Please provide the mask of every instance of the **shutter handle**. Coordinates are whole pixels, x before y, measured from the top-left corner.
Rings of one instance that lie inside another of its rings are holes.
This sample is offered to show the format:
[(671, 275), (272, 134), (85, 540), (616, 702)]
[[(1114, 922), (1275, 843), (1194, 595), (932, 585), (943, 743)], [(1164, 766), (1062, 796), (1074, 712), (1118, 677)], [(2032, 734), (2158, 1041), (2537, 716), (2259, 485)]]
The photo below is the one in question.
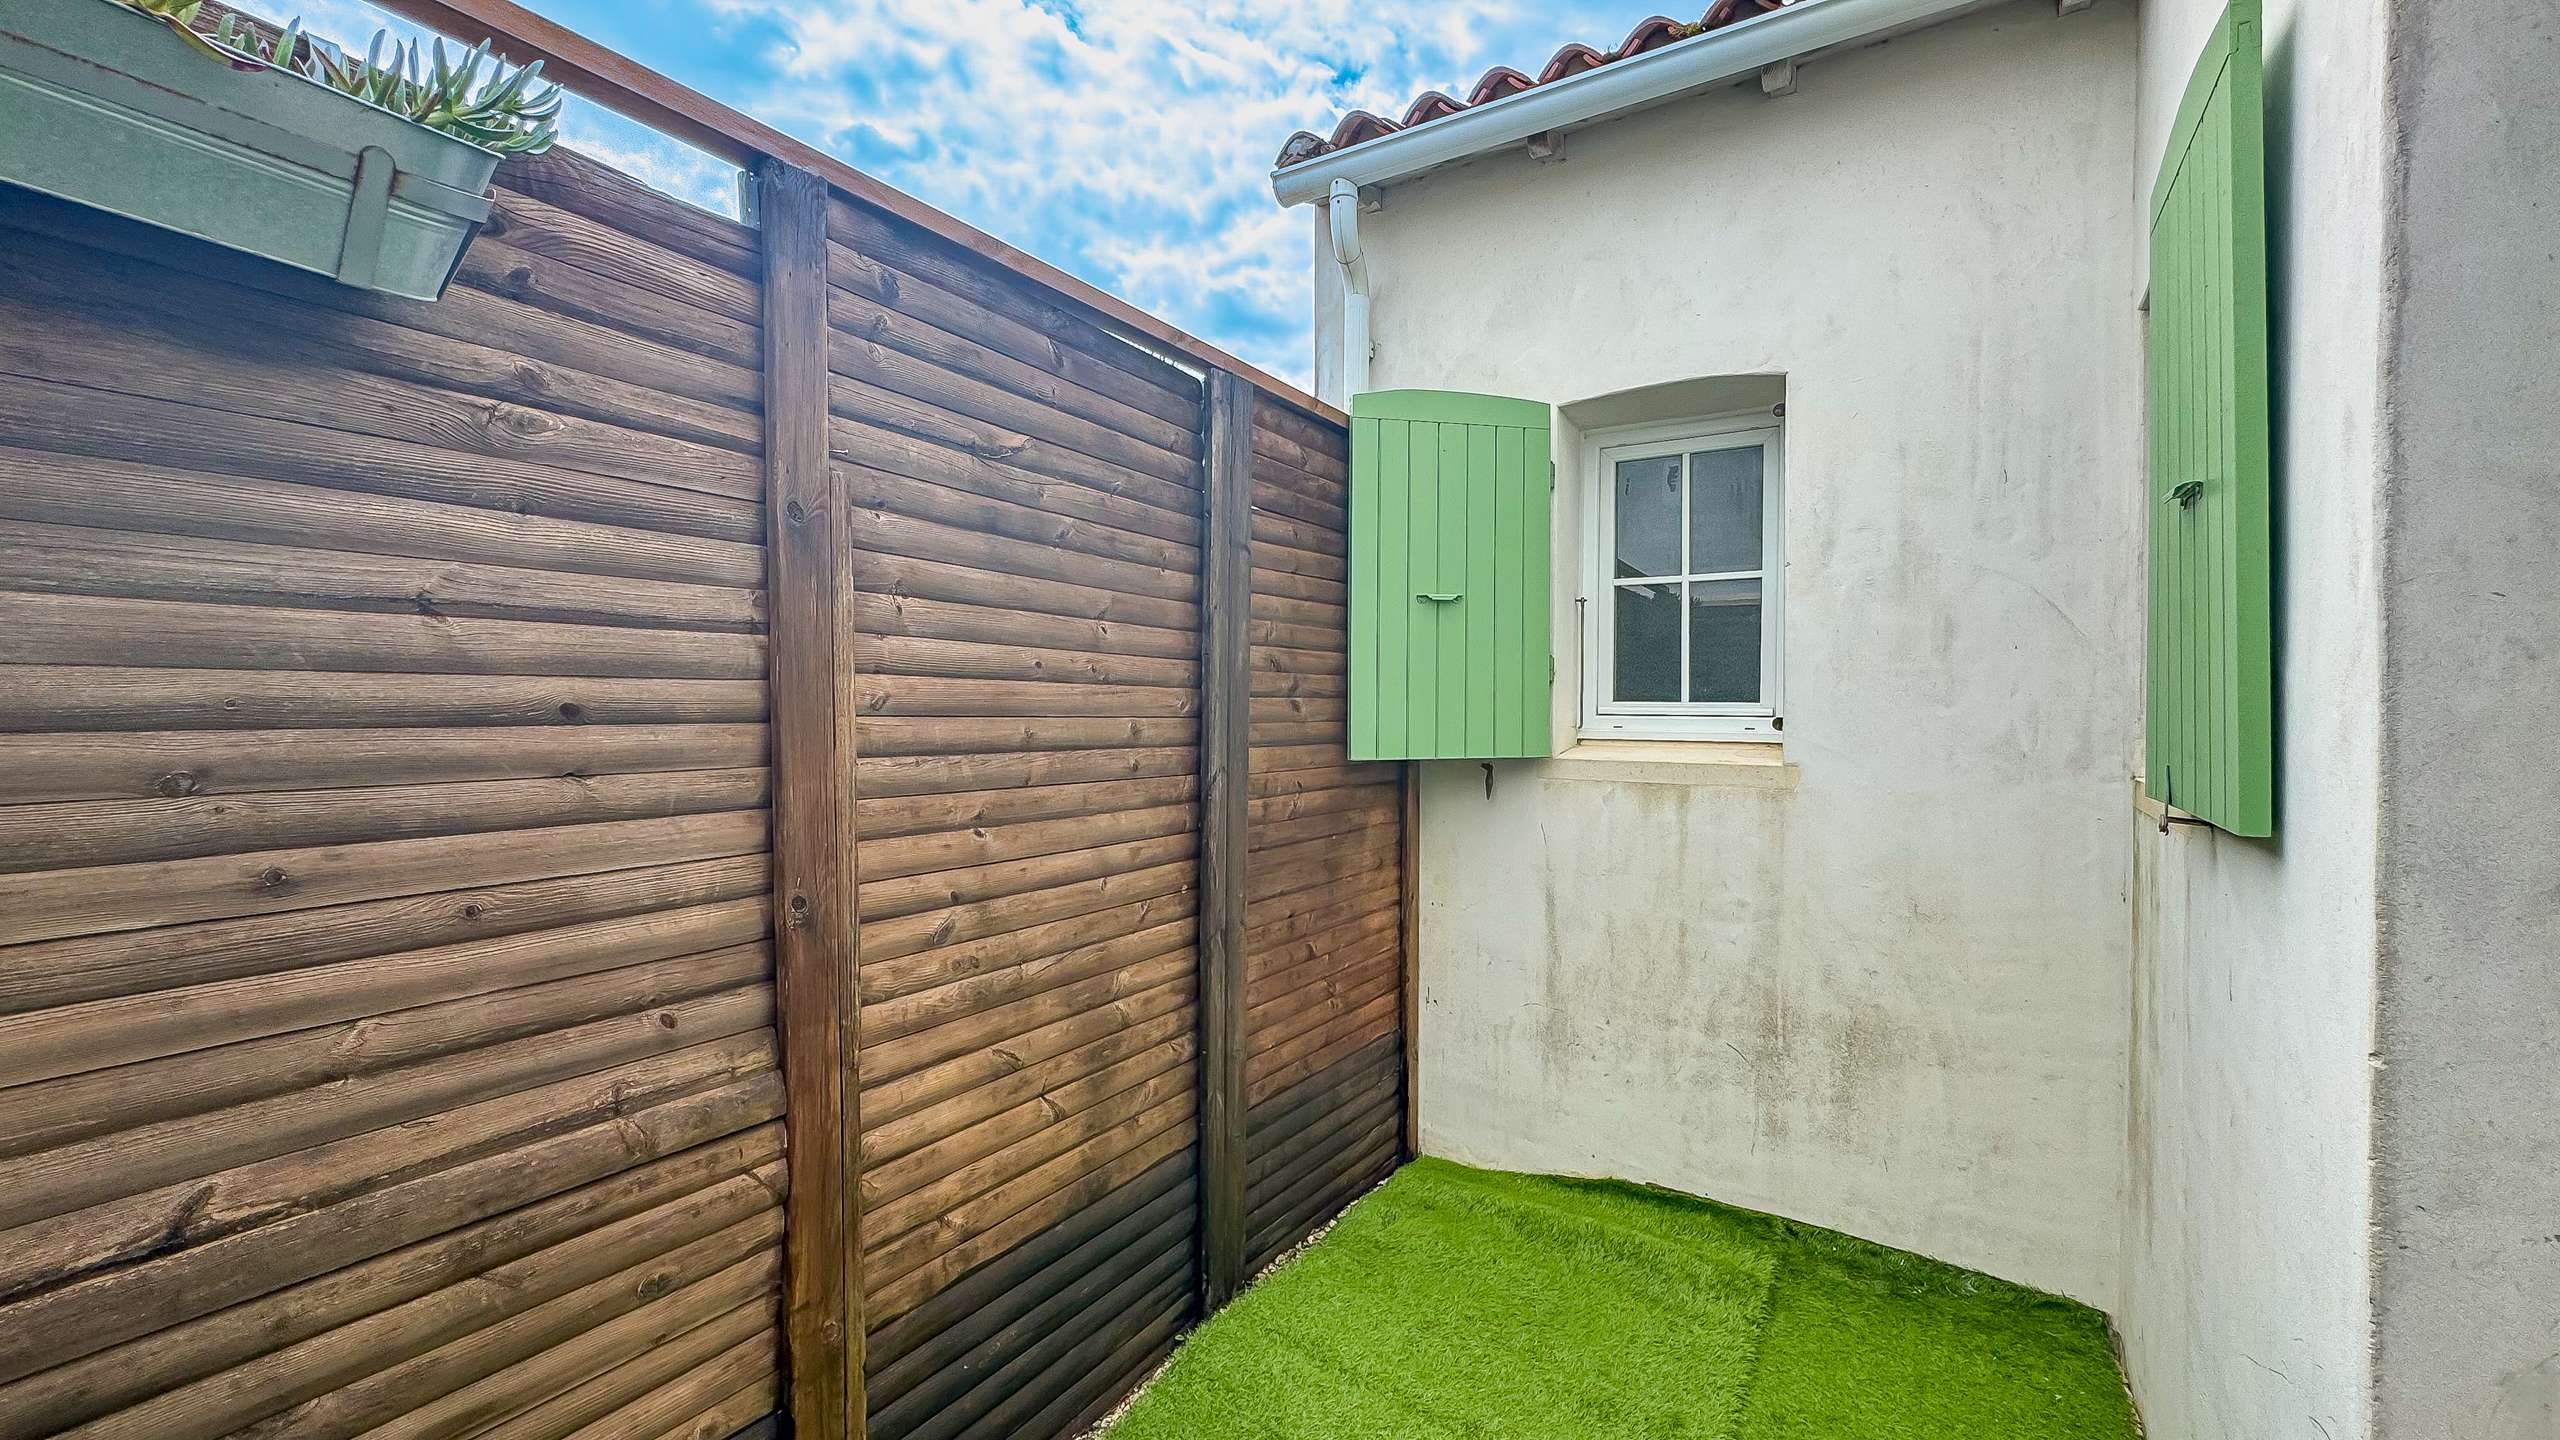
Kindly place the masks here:
[(2173, 501), (2183, 508), (2192, 506), (2200, 496), (2204, 488), (2204, 482), (2195, 478), (2177, 483), (2169, 491), (2165, 499)]
[(1425, 593), (1416, 594), (1416, 599), (1438, 603), (1447, 603), (1456, 601), (1462, 598), (1458, 593)]

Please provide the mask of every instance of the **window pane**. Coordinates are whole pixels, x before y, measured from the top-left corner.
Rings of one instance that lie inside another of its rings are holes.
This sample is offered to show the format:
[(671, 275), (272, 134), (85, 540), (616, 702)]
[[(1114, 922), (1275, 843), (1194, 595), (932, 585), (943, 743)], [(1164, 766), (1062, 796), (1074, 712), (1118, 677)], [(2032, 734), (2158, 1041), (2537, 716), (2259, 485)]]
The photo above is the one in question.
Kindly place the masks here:
[(1679, 701), (1681, 660), (1679, 586), (1676, 582), (1668, 585), (1621, 585), (1614, 587), (1615, 606), (1614, 699), (1620, 701)]
[(1692, 453), (1690, 457), (1690, 564), (1687, 573), (1698, 574), (1760, 569), (1762, 564), (1762, 507), (1763, 447), (1757, 445)]
[(1761, 697), (1761, 580), (1754, 578), (1690, 583), (1690, 702), (1757, 703)]
[(1612, 575), (1623, 578), (1680, 574), (1680, 456), (1621, 461), (1614, 466), (1615, 544)]

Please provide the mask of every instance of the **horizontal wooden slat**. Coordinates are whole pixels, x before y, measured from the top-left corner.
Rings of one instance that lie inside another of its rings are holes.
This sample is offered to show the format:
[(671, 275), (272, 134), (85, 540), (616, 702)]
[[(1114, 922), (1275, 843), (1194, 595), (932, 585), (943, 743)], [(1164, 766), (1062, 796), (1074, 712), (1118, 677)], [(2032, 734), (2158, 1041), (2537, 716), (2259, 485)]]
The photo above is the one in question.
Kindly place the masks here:
[(1024, 1231), (1054, 1220), (1044, 1209), (1063, 1198), (1086, 1203), (1087, 1187), (1108, 1188), (1113, 1164), (1145, 1155), (1152, 1164), (1151, 1147), (1164, 1145), (1170, 1136), (1188, 1140), (1196, 1104), (1185, 1089), (1087, 1139), (1069, 1150), (895, 1238), (866, 1248), (864, 1262), (876, 1301), (893, 1314), (907, 1293), (902, 1283), (931, 1272), (933, 1263), (969, 1253), (972, 1242), (999, 1250), (1019, 1241)]
[(1184, 1054), (1168, 1052), (1148, 1054), (1143, 1065), (1131, 1062), (1131, 1073), (1152, 1066), (1152, 1071), (1098, 1099), (1081, 1096), (1059, 1100), (1061, 1115), (1019, 1139), (923, 1185), (903, 1191), (882, 1187), (877, 1199), (865, 1198), (865, 1242), (868, 1253), (894, 1253), (905, 1246), (910, 1231), (939, 1223), (1031, 1171), (1134, 1122), (1158, 1105), (1188, 1095), (1197, 1082)]
[(768, 899), (749, 898), (295, 969), (0, 1017), (0, 1087), (275, 1034), (634, 964), (754, 944), (771, 929)]
[[(1003, 488), (980, 478), (969, 484), (934, 483), (939, 475), (918, 479), (874, 467), (896, 457), (866, 450), (859, 453), (860, 462), (839, 467), (858, 503), (912, 518), (1043, 545), (1056, 545), (1098, 557), (1188, 574), (1197, 568), (1196, 532), (1175, 540), (1155, 534), (1164, 524), (1130, 523), (1161, 515), (1169, 518), (1185, 512), (1158, 509), (1053, 481), (1035, 491), (1031, 483)], [(1010, 489), (1015, 493), (991, 497), (985, 491)], [(1091, 500), (1076, 504), (1076, 496), (1091, 492)]]
[[(1172, 949), (1192, 944), (1197, 928), (1182, 911), (1190, 907), (1177, 899), (1163, 902), (1146, 902), (1158, 912), (1175, 911), (1178, 917), (1156, 925), (1007, 965), (992, 965), (930, 987), (902, 988), (900, 995), (865, 1004), (860, 1024), (863, 1043), (881, 1050), (884, 1066), (907, 1053), (887, 1050), (891, 1042), (998, 1009), (1006, 1003), (1046, 994), (1076, 981), (1141, 964)], [(933, 977), (927, 974), (901, 977), (904, 982)]]
[(1128, 809), (1188, 803), (1195, 798), (1196, 776), (1175, 774), (1159, 777), (898, 796), (865, 796), (856, 806), (862, 833), (873, 839), (1092, 815)]
[(762, 507), (744, 498), (586, 473), (509, 458), (456, 452), (427, 443), (377, 437), (364, 441), (364, 465), (344, 464), (347, 434), (294, 420), (267, 417), (252, 428), (235, 424), (219, 409), (21, 375), (0, 386), (0, 429), (15, 445), (163, 468), (183, 468), (515, 513), (751, 543), (762, 535)]
[(268, 914), (427, 892), (463, 884), (496, 884), (758, 852), (767, 848), (768, 819), (762, 811), (745, 811), (512, 832), (303, 848), (0, 876), (0, 942), (13, 944), (254, 914)]
[(1391, 1174), (1398, 1164), (1397, 1109), (1391, 1104), (1380, 1109), (1351, 1143), (1328, 1157), (1326, 1167), (1306, 1177), (1286, 1192), (1274, 1211), (1280, 1217), (1255, 1227), (1249, 1247), (1255, 1265), (1266, 1265), (1308, 1237), (1330, 1217), (1339, 1213)]
[(1091, 970), (1070, 983), (946, 1017), (930, 1027), (864, 1045), (863, 1074), (885, 1081), (986, 1048), (1084, 1010), (1149, 990), (1176, 976), (1191, 962), (1189, 922), (1178, 922), (1111, 944), (1107, 968), (1099, 957)]
[(242, 1393), (233, 1378), (250, 1378), (249, 1397), (265, 1394), (274, 1381), (232, 1369), (267, 1355), (264, 1365), (306, 1367), (314, 1352), (287, 1348), (327, 1333), (353, 1337), (360, 1355), (385, 1341), (365, 1329), (407, 1328), (386, 1320), (414, 1300), (441, 1293), (504, 1295), (504, 1289), (470, 1286), (473, 1276), (507, 1277), (511, 1267), (529, 1272), (519, 1283), (583, 1283), (573, 1258), (580, 1240), (593, 1250), (614, 1243), (587, 1239), (613, 1232), (618, 1223), (675, 1206), (681, 1214), (715, 1214), (750, 1184), (771, 1203), (771, 1186), (783, 1183), (780, 1124), (769, 1123), (669, 1155), (260, 1297), (90, 1355), (0, 1389), (0, 1440), (25, 1440), (160, 1396), (173, 1398), (187, 1387), (217, 1395)]
[[(748, 1298), (707, 1320), (700, 1319), (736, 1295), (709, 1296), (645, 1329), (635, 1322), (585, 1332), (499, 1378), (470, 1404), (484, 1414), (514, 1413), (476, 1434), (488, 1440), (549, 1440), (611, 1420), (624, 1403), (697, 1365), (707, 1365), (732, 1352), (749, 1352), (761, 1338), (769, 1358), (779, 1330), (781, 1282), (778, 1277), (760, 1289), (748, 1282), (739, 1288)], [(433, 1440), (445, 1433), (446, 1415), (390, 1431)], [(549, 1397), (520, 1410), (527, 1397), (549, 1393)]]
[(1248, 1098), (1255, 1103), (1316, 1071), (1348, 1051), (1394, 1029), (1401, 1004), (1401, 996), (1391, 984), (1356, 1011), (1326, 1020), (1323, 1024), (1272, 1049), (1261, 1051), (1249, 1059), (1247, 1080)]
[(507, 244), (503, 239), (483, 236), (462, 253), (454, 284), (548, 312), (619, 330), (638, 339), (742, 368), (758, 365), (761, 340), (759, 327), (658, 295), (646, 288)]
[(1284, 418), (1258, 415), (1252, 430), (1252, 449), (1256, 455), (1266, 455), (1320, 480), (1342, 483), (1348, 480), (1347, 445), (1326, 432), (1319, 441), (1316, 434)]
[(482, 237), (653, 293), (668, 300), (751, 325), (761, 323), (760, 287), (752, 271), (741, 272), (714, 265), (657, 241), (666, 229), (663, 214), (642, 229), (608, 223), (524, 190), (502, 188), (492, 193), (491, 213)]
[(1184, 891), (1196, 884), (1196, 866), (1187, 858), (1138, 869), (1113, 871), (1089, 878), (978, 902), (866, 922), (859, 937), (865, 962), (882, 963), (940, 945), (965, 943), (1127, 903)]
[[(855, 645), (856, 661), (870, 676), (918, 676), (963, 679), (1021, 680), (1196, 690), (1199, 678), (1197, 661), (1150, 656), (1132, 656), (1013, 644), (999, 644), (893, 635), (862, 636)], [(884, 681), (880, 690), (895, 696), (895, 681)]]
[(1196, 1053), (1192, 1012), (1185, 1006), (1159, 1015), (866, 1131), (863, 1139), (864, 1183), (890, 1195), (913, 1176), (940, 1175), (1050, 1122), (1065, 1102), (1060, 1096), (1113, 1094), (1126, 1085), (1104, 1077), (1135, 1072), (1140, 1078), (1157, 1073), (1150, 1060), (1133, 1072), (1122, 1068), (1156, 1054), (1186, 1058)]
[(771, 985), (751, 985), (652, 1011), (594, 1022), (567, 1031), (512, 1040), (194, 1116), (139, 1127), (0, 1162), (0, 1227), (24, 1224), (202, 1175), (417, 1119), (478, 1097), (509, 1092), (705, 1042), (771, 1027)]
[[(858, 583), (861, 594), (918, 598), (1147, 627), (1189, 634), (1197, 623), (1197, 608), (1190, 603), (1129, 594), (1099, 587), (1008, 572), (1006, 557), (977, 553), (985, 547), (957, 541), (937, 526), (916, 532), (916, 549), (930, 551), (943, 558), (919, 558), (915, 553), (874, 548), (860, 552)], [(906, 524), (902, 517), (886, 516), (891, 528)], [(883, 545), (902, 543), (884, 536)]]
[(785, 1348), (779, 1330), (770, 1328), (667, 1384), (644, 1399), (629, 1404), (571, 1434), (566, 1440), (755, 1440), (744, 1434), (756, 1420), (773, 1416), (780, 1403), (778, 1385)]
[[(710, 1319), (752, 1302), (768, 1309), (780, 1279), (781, 1214), (770, 1211), (566, 1293), (306, 1403), (272, 1434), (364, 1435), (402, 1440), (473, 1434), (600, 1369), (599, 1353), (614, 1362), (672, 1342)], [(243, 1440), (270, 1440), (253, 1429)]]
[(1136, 1253), (1118, 1257), (1083, 1284), (1062, 1292), (988, 1347), (983, 1379), (959, 1393), (933, 1423), (914, 1433), (929, 1440), (962, 1432), (963, 1425), (983, 1425), (992, 1433), (1060, 1434), (1036, 1427), (1035, 1413), (1078, 1388), (1132, 1332), (1187, 1306), (1188, 1244), (1152, 1236)]
[(768, 730), (764, 725), (737, 724), (298, 730), (67, 732), (0, 735), (0, 803), (194, 796), (529, 778), (578, 778), (614, 774), (760, 768), (767, 763)]
[[(674, 201), (661, 190), (564, 145), (538, 155), (520, 156), (498, 170), (493, 184), (510, 192), (530, 196), (602, 223), (618, 233), (646, 235), (657, 245), (751, 278), (760, 274), (758, 242), (753, 227), (722, 213)], [(517, 44), (505, 52), (530, 58), (535, 45)], [(458, 36), (450, 26), (425, 17), (420, 22)], [(550, 69), (555, 76), (575, 67), (555, 60)]]
[[(959, 370), (1001, 382), (1010, 371), (980, 353), (1010, 358), (1034, 374), (1053, 378), (1073, 390), (1104, 397), (1187, 430), (1196, 429), (1199, 417), (1197, 384), (1177, 391), (1108, 360), (1062, 344), (1038, 326), (991, 309), (927, 279), (892, 267), (833, 240), (829, 244), (830, 323)], [(1037, 394), (1072, 409), (1071, 399), (1041, 389)]]
[(404, 1362), (441, 1344), (622, 1271), (745, 1224), (749, 1235), (772, 1231), (773, 1187), (783, 1181), (779, 1160), (766, 1159), (755, 1174), (738, 1174), (578, 1233), (535, 1253), (508, 1258), (450, 1285), (413, 1294), (289, 1348), (275, 1348), (229, 1371), (164, 1391), (112, 1416), (112, 1425), (132, 1434), (219, 1434), (294, 1406)]
[(1188, 1007), (1192, 997), (1192, 976), (1180, 974), (1155, 987), (1023, 1031), (1007, 1040), (1001, 1050), (982, 1049), (897, 1079), (867, 1081), (862, 1096), (865, 1125), (877, 1128), (995, 1082), (1047, 1059), (1141, 1025), (1152, 1018)]
[(873, 1428), (885, 1440), (939, 1410), (1035, 1337), (1057, 1329), (1055, 1299), (1078, 1307), (1126, 1273), (1125, 1265), (1146, 1263), (1188, 1232), (1193, 1219), (1185, 1174), (1166, 1164), (1119, 1189), (937, 1295), (905, 1320), (873, 1336), (866, 1355), (879, 1357), (872, 1368)]
[(43, 277), (0, 257), (0, 372), (73, 384), (120, 396), (151, 397), (176, 389), (196, 405), (218, 410), (235, 429), (246, 419), (308, 426), (334, 438), (338, 453), (389, 442), (738, 499), (761, 495), (761, 462), (735, 449), (627, 429), (553, 410), (469, 396), (432, 386), (307, 363), (288, 336), (269, 337), (264, 326), (219, 326), (194, 319), (150, 324), (149, 314), (174, 315), (111, 289), (81, 294), (42, 284)]
[(1267, 1098), (1249, 1117), (1248, 1142), (1252, 1169), (1257, 1173), (1267, 1172), (1266, 1155), (1279, 1143), (1338, 1112), (1341, 1095), (1366, 1092), (1378, 1082), (1400, 1082), (1402, 1067), (1394, 1037), (1378, 1040), (1303, 1081)]
[(965, 792), (1077, 784), (1183, 775), (1197, 771), (1196, 751), (1183, 745), (1146, 748), (1075, 748), (1060, 750), (912, 756), (863, 755), (857, 762), (858, 793), (867, 801), (902, 796), (958, 795)]
[(244, 542), (725, 587), (751, 594), (763, 585), (761, 548), (751, 543), (667, 534), (626, 524), (513, 512), (432, 498), (325, 488), (334, 471), (314, 470), (303, 483), (265, 477), (259, 461), (243, 458), (251, 472), (241, 476), (185, 467), (197, 458), (180, 452), (166, 465), (0, 446), (0, 467), (11, 483), (0, 487), (0, 517), (149, 534), (189, 535)]
[(748, 631), (763, 626), (763, 597), (760, 591), (450, 561), (349, 553), (191, 537), (166, 537), (115, 530), (0, 521), (0, 590), (322, 610), (715, 630)]
[(64, 1005), (428, 947), (760, 895), (770, 890), (770, 860), (761, 852), (733, 857), (487, 886), (469, 886), (420, 895), (277, 915), (75, 937), (0, 949), (0, 1012)]
[[(1197, 1144), (1188, 1104), (1178, 1100), (1141, 1119), (1144, 1124), (1162, 1123), (1163, 1127), (1106, 1156), (1067, 1156), (1071, 1162), (1100, 1157), (1099, 1164), (993, 1225), (961, 1239), (902, 1276), (876, 1283), (869, 1296), (870, 1311), (882, 1323), (894, 1320), (961, 1275), (1131, 1181), (1156, 1164)], [(1035, 1174), (1023, 1188), (1030, 1189), (1054, 1177)], [(1075, 1170), (1074, 1164), (1051, 1162), (1061, 1172)], [(1095, 1147), (1098, 1152), (1112, 1152), (1120, 1137), (1114, 1137), (1114, 1146)]]
[(244, 289), (312, 302), (333, 314), (333, 324), (358, 315), (411, 331), (599, 375), (608, 375), (673, 396), (698, 398), (753, 414), (760, 406), (760, 386), (754, 371), (644, 340), (632, 333), (486, 293), (465, 281), (432, 303), (337, 285), (333, 280), (127, 222), (93, 210), (29, 193), (14, 197), (14, 208), (0, 223), (133, 261), (205, 275)]
[[(1197, 445), (1197, 411), (1153, 386), (1127, 383), (1127, 373), (1049, 343), (1031, 331), (971, 306), (925, 282), (898, 275), (837, 245), (830, 245), (828, 323), (841, 336), (870, 343), (904, 358), (1001, 388), (1030, 401), (1177, 453), (1194, 453)], [(1000, 343), (983, 345), (956, 329), (934, 323), (937, 316)]]
[(1190, 828), (1194, 807), (1177, 803), (1067, 819), (984, 827), (964, 833), (945, 832), (863, 841), (860, 850), (865, 890), (875, 881), (1155, 838)]
[[(1124, 595), (1115, 618), (1180, 628), (1196, 624), (1196, 579), (1188, 573), (1061, 548), (1050, 543), (962, 528), (873, 506), (856, 507), (847, 517), (847, 530), (856, 547), (894, 559), (908, 557), (977, 569), (998, 576), (1042, 579)], [(864, 573), (863, 588), (887, 588), (896, 581)], [(989, 585), (985, 596), (960, 595), (945, 598), (1002, 599), (1001, 586)]]
[(1177, 816), (1154, 834), (1141, 839), (1013, 861), (970, 865), (887, 880), (868, 880), (862, 885), (861, 914), (866, 922), (978, 903), (1190, 860), (1197, 852), (1197, 834)]
[[(975, 421), (1007, 428), (1023, 437), (1079, 456), (1181, 485), (1194, 479), (1196, 437), (1134, 413), (1123, 426), (1100, 423), (999, 384), (928, 362), (844, 330), (830, 334), (829, 364), (837, 376)], [(1026, 468), (1045, 468), (1026, 456)]]
[[(187, 265), (140, 267), (92, 251), (33, 246), (0, 263), (0, 272), (28, 282), (27, 301), (78, 305), (85, 321), (169, 337), (193, 350), (226, 351), (237, 348), (305, 370), (341, 370), (460, 392), (503, 404), (557, 412), (751, 454), (761, 450), (761, 434), (752, 408), (694, 400), (689, 391), (646, 388), (623, 377), (619, 366), (631, 357), (627, 345), (608, 354), (615, 367), (597, 372), (537, 360), (487, 344), (482, 338), (427, 332), (350, 312), (334, 290), (303, 303), (217, 281)], [(224, 332), (220, 343), (207, 347), (200, 338), (207, 330)], [(101, 286), (91, 276), (115, 273), (113, 286)]]
[[(1036, 963), (1055, 969), (1075, 949), (1125, 937), (1195, 913), (1198, 901), (1190, 886), (1176, 879), (1157, 887), (1165, 893), (1044, 922), (1019, 926), (986, 938), (964, 940), (891, 957), (867, 957), (860, 985), (865, 1004), (883, 1003), (964, 980)], [(1187, 875), (1188, 866), (1165, 866), (1157, 869)]]
[(989, 604), (945, 601), (873, 592), (856, 595), (857, 634), (866, 637), (914, 637), (1093, 652), (1104, 654), (1181, 658), (1197, 654), (1197, 636), (1191, 631), (1048, 614)]
[(762, 945), (744, 944), (698, 954), (617, 964), (608, 969), (401, 1009), (105, 1069), (86, 1068), (62, 1078), (17, 1087), (0, 1110), (0, 1156), (30, 1153), (115, 1130), (194, 1114), (481, 1046), (682, 1002), (770, 977), (772, 959)]
[[(49, 1283), (0, 1309), (0, 1381), (10, 1381), (613, 1174), (630, 1165), (636, 1144), (664, 1154), (770, 1121), (780, 1115), (781, 1091), (767, 1036), (760, 1048), (742, 1038), (447, 1111), (436, 1125), (395, 1128), (155, 1192), (14, 1236), (1, 1294)], [(148, 1263), (112, 1265), (148, 1253)]]
[(754, 678), (765, 673), (764, 639), (756, 635), (455, 617), (423, 613), (397, 615), (0, 591), (0, 664), (125, 664), (260, 669), (523, 674), (584, 674), (674, 678)]
[[(1174, 364), (1112, 332), (1093, 318), (1094, 311), (1053, 298), (1059, 293), (1039, 284), (1021, 284), (1025, 269), (1008, 254), (990, 263), (985, 249), (952, 243), (939, 225), (930, 235), (917, 225), (918, 217), (844, 198), (864, 193), (838, 180), (829, 207), (829, 233), (853, 252), (931, 283), (984, 308), (1034, 328), (1049, 339), (1106, 361), (1180, 398), (1196, 400), (1198, 385)], [(1163, 340), (1150, 323), (1138, 331)], [(1095, 306), (1103, 314), (1120, 318), (1114, 308)], [(1063, 293), (1073, 299), (1085, 298), (1070, 288)], [(1185, 347), (1195, 360), (1203, 358), (1198, 350)]]
[(770, 802), (770, 771), (744, 768), (251, 794), (164, 797), (0, 806), (0, 873), (203, 856), (227, 852), (496, 831), (761, 808)]

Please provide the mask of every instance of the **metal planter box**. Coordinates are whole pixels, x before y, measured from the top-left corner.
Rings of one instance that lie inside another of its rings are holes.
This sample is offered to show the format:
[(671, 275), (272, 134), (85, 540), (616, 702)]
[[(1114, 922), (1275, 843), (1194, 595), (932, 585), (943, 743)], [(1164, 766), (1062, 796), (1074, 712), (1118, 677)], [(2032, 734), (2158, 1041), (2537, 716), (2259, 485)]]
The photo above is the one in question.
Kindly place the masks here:
[(485, 191), (500, 157), (301, 76), (271, 68), (244, 70), (205, 56), (153, 18), (106, 0), (11, 0), (0, 8), (0, 179), (332, 277), (345, 284), (420, 299), (438, 298), (489, 209)]

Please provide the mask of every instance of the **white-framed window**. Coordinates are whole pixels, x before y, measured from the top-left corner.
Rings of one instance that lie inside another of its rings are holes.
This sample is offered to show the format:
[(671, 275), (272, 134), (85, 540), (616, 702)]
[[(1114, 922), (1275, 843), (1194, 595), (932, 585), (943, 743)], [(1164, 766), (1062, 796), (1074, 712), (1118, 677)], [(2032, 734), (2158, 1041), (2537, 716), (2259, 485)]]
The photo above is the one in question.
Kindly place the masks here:
[(1679, 739), (1772, 739), (1782, 727), (1781, 424), (1766, 410), (1751, 415), (1595, 432), (1585, 445), (1586, 564), (1582, 596), (1584, 654), (1581, 729), (1586, 738)]

